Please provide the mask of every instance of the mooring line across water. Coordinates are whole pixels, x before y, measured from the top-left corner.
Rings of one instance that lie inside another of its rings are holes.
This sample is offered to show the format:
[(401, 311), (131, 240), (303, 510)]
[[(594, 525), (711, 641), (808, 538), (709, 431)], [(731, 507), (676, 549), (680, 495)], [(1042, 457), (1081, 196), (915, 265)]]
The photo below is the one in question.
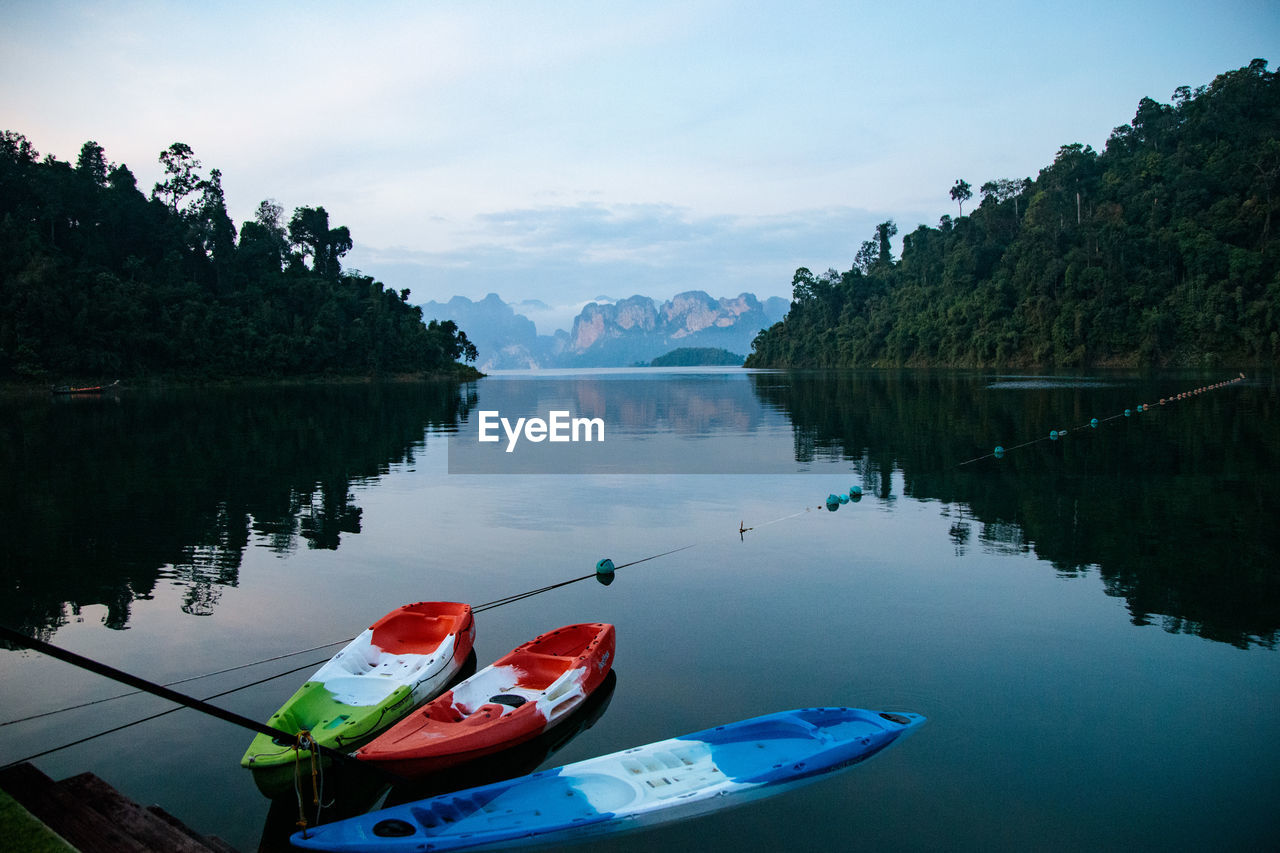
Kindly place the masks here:
[[(350, 642), (352, 638), (345, 639), (238, 665), (212, 672), (186, 677), (178, 680), (162, 683), (163, 687), (171, 687), (247, 668), (261, 664), (280, 660)], [(0, 722), (0, 728), (7, 726), (42, 718), (73, 710), (77, 710), (118, 699), (141, 694), (147, 692), (143, 690), (134, 690), (57, 709)], [(263, 680), (270, 680), (298, 670), (294, 669)], [(262, 682), (254, 682), (238, 689), (244, 689)]]
[[(178, 692), (135, 675), (35, 638), (29, 637), (6, 626), (0, 625), (0, 639), (5, 640), (97, 674), (142, 690), (153, 695), (231, 723), (272, 737), (299, 740), (303, 733), (292, 733), (281, 730), (191, 696)], [(345, 753), (315, 742), (308, 734), (305, 748), (342, 761), (353, 760)], [(303, 669), (316, 664), (309, 664), (297, 669)]]
[[(7, 763), (2, 767), (8, 767), (27, 762), (144, 723), (193, 706), (179, 704), (175, 707), (68, 742)], [(209, 696), (199, 701), (206, 702), (306, 669), (323, 664), (324, 660), (310, 663), (233, 688)], [(135, 695), (139, 693), (148, 693), (149, 691), (140, 690), (126, 695)]]

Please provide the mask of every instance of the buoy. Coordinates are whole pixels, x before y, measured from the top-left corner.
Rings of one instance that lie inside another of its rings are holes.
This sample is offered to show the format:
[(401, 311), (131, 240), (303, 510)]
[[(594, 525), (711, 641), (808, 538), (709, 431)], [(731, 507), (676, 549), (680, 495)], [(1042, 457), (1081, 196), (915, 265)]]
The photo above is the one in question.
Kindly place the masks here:
[(1127, 408), (1124, 411), (1124, 416), (1126, 417), (1130, 417), (1131, 415), (1131, 410)]
[(841, 504), (845, 504), (849, 502), (849, 496), (844, 494), (839, 494), (841, 495), (836, 496)]
[(1057, 440), (1059, 436), (1058, 430), (1051, 430), (1049, 436), (1050, 440)]
[(994, 449), (993, 453), (996, 458), (1003, 458), (1005, 451), (1004, 447), (998, 444)]
[(849, 495), (851, 499), (857, 498), (862, 496), (862, 487), (854, 485), (850, 487), (849, 491)]
[(612, 575), (615, 570), (615, 566), (612, 560), (607, 558), (598, 561), (596, 565), (596, 571), (597, 575)]
[(1097, 428), (1099, 424), (1098, 418), (1092, 418), (1089, 425), (1093, 428)]
[(827, 499), (826, 503), (826, 507), (829, 511), (834, 512), (839, 508), (840, 504), (839, 496), (834, 494), (830, 494)]

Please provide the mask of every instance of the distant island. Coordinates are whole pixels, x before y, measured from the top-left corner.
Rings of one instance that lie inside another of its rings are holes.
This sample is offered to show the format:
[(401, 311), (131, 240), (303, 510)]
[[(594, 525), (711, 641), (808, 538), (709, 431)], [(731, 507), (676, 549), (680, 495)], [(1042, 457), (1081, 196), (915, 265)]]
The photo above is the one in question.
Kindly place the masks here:
[(288, 218), (278, 203), (263, 200), (253, 220), (236, 229), (228, 216), (219, 169), (206, 173), (189, 145), (175, 142), (158, 155), (165, 177), (145, 196), (127, 165), (110, 163), (103, 148), (92, 140), (84, 143), (74, 164), (39, 154), (22, 133), (0, 132), (0, 378), (15, 382), (154, 378), (190, 380), (332, 376), (440, 375), (471, 378), (480, 374), (457, 360), (474, 361), (478, 352), (452, 320), (424, 322), (421, 309), (408, 303), (408, 289), (396, 292), (362, 273), (343, 271), (340, 260), (354, 245), (348, 228), (331, 224), (325, 207), (298, 206)]
[[(559, 329), (553, 334), (539, 334), (533, 321), (520, 312), (527, 303), (508, 303), (494, 293), (477, 302), (458, 295), (446, 302), (429, 302), (421, 305), (425, 316), (450, 320), (469, 330), (480, 355), (476, 365), (482, 370), (626, 366), (647, 363), (675, 348), (713, 348), (745, 353), (758, 333), (785, 317), (790, 302), (777, 296), (761, 300), (749, 292), (732, 297), (713, 297), (704, 291), (686, 291), (662, 302), (641, 294), (617, 300), (602, 296), (582, 307), (568, 330)], [(547, 307), (534, 302), (529, 310)]]
[(893, 258), (890, 243), (898, 228), (891, 220), (880, 224), (845, 272), (797, 269), (792, 280), (793, 301), (787, 317), (755, 338), (747, 367), (954, 366), (1207, 366), (1280, 363), (1280, 224), (1280, 81), (1260, 58), (1195, 89), (1179, 87), (1168, 105), (1143, 97), (1131, 122), (1115, 128), (1101, 153), (1078, 143), (1063, 146), (1036, 178), (996, 178), (979, 186), (980, 202), (966, 215), (974, 187), (962, 178), (949, 189), (958, 216), (943, 216), (937, 227), (920, 226), (904, 237), (901, 259)]
[(650, 361), (648, 366), (654, 367), (701, 366), (741, 366), (745, 360), (745, 356), (737, 354), (718, 348), (694, 348), (686, 347), (676, 349)]

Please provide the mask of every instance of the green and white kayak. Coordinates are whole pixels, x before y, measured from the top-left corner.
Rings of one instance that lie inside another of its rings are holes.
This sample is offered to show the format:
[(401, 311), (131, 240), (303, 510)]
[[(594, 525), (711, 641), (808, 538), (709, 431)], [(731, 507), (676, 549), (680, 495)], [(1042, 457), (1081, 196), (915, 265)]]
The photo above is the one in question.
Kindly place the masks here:
[[(476, 631), (470, 605), (457, 602), (421, 602), (400, 607), (377, 621), (321, 667), (267, 722), (274, 728), (292, 734), (307, 731), (317, 744), (335, 749), (353, 749), (365, 743), (420, 704), (439, 694), (460, 670), (473, 648)], [(309, 773), (310, 751), (296, 748), (296, 740), (257, 734), (241, 760), (241, 765), (253, 771), (254, 781), (266, 796), (276, 796), (293, 790), (296, 764), (306, 761)]]

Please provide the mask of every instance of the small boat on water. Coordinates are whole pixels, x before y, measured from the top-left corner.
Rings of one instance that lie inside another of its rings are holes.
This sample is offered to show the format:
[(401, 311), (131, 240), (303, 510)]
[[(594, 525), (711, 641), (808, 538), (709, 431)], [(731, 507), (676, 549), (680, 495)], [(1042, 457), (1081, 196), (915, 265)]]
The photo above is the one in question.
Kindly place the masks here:
[(602, 683), (612, 667), (616, 643), (614, 626), (606, 623), (570, 624), (543, 634), (517, 648), (417, 710), (353, 754), (358, 759), (375, 764), (400, 777), (411, 778), (498, 752), (538, 736), (575, 710)]
[[(421, 602), (400, 607), (381, 618), (330, 659), (267, 721), (270, 726), (294, 734), (306, 729), (318, 744), (336, 749), (350, 749), (377, 735), (421, 703), (440, 693), (460, 670), (475, 644), (475, 625), (470, 605), (457, 602)], [(274, 796), (292, 789), (296, 761), (311, 759), (309, 750), (295, 750), (295, 741), (258, 733), (241, 760), (241, 765), (253, 771), (255, 782), (265, 795)]]
[(925, 722), (919, 714), (881, 712), (847, 708), (809, 708), (770, 714), (496, 783), (395, 806), (294, 834), (290, 841), (299, 848), (332, 851), (429, 851), (488, 849), (519, 844), (550, 845), (627, 831), (702, 814), (779, 793), (870, 759)]
[(119, 380), (117, 380), (107, 385), (85, 386), (54, 386), (50, 388), (51, 393), (58, 395), (85, 394), (101, 394), (119, 385)]

